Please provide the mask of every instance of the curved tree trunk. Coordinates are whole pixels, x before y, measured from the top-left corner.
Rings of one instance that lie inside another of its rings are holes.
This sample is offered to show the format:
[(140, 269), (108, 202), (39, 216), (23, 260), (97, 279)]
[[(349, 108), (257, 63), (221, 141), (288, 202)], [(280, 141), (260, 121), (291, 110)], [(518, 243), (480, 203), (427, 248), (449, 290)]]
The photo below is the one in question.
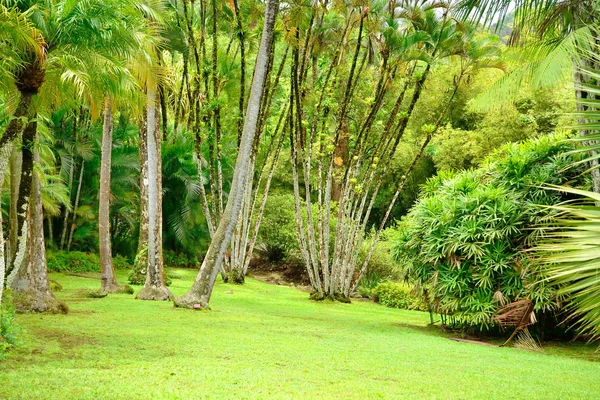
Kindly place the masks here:
[(145, 285), (135, 298), (144, 300), (169, 300), (174, 297), (166, 286), (165, 287), (162, 254), (162, 199), (161, 168), (160, 131), (157, 127), (158, 123), (156, 116), (156, 83), (148, 85), (147, 132), (146, 138), (147, 154), (147, 179), (144, 183), (147, 187), (146, 193), (148, 197), (147, 203), (148, 215), (148, 252)]
[(112, 137), (113, 123), (112, 112), (110, 99), (107, 97), (105, 101), (104, 119), (102, 139), (100, 179), (99, 200), (99, 241), (100, 253), (101, 275), (101, 286), (100, 291), (104, 292), (113, 293), (119, 290), (116, 280), (112, 264), (112, 259), (110, 229), (110, 192), (111, 170)]
[(191, 289), (185, 295), (175, 299), (175, 306), (191, 308), (207, 308), (214, 284), (226, 252), (241, 209), (255, 134), (256, 134), (261, 101), (268, 70), (269, 56), (273, 40), (274, 26), (280, 0), (268, 0), (264, 22), (263, 32), (256, 60), (254, 74), (250, 91), (242, 135), (235, 166), (228, 202), (206, 255), (199, 273)]

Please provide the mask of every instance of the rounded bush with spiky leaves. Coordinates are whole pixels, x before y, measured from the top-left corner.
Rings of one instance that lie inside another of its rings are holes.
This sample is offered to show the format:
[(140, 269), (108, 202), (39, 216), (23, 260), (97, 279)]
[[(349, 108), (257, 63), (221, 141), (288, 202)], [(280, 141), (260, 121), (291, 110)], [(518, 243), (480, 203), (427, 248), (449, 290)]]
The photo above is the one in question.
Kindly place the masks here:
[(565, 200), (565, 194), (542, 188), (548, 185), (559, 185), (579, 179), (581, 171), (574, 168), (567, 168), (572, 162), (571, 156), (563, 154), (569, 147), (563, 136), (553, 135), (520, 144), (507, 145), (492, 155), (481, 168), (457, 173), (443, 173), (429, 180), (420, 199), (400, 224), (400, 235), (394, 250), (396, 259), (404, 264), (410, 276), (419, 284), (430, 286), (434, 310), (442, 315), (444, 320), (456, 326), (480, 329), (486, 329), (494, 325), (494, 317), (499, 309), (508, 303), (522, 299), (531, 299), (537, 312), (556, 310), (559, 305), (555, 290), (548, 285), (532, 283), (541, 281), (543, 272), (530, 261), (526, 250), (541, 237), (540, 229), (554, 211), (538, 205), (554, 205)]

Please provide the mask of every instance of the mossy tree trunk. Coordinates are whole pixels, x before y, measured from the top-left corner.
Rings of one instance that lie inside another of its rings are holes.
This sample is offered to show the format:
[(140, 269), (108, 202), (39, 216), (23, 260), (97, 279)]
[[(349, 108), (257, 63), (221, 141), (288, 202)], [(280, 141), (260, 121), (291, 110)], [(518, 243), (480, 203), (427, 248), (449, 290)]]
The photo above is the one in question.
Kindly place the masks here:
[(138, 142), (139, 156), (140, 180), (140, 195), (139, 232), (138, 243), (135, 261), (132, 269), (129, 275), (129, 284), (140, 285), (145, 284), (146, 274), (146, 270), (148, 259), (148, 166), (147, 141), (147, 132), (146, 117), (145, 115), (140, 119), (138, 130), (139, 138)]

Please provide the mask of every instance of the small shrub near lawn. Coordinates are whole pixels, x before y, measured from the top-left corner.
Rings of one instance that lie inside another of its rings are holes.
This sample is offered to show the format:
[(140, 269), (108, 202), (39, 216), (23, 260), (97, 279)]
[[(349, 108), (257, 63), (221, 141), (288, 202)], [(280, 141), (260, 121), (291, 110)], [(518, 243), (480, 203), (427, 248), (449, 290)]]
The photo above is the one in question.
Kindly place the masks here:
[[(368, 264), (366, 271), (357, 288), (359, 294), (363, 297), (370, 297), (373, 289), (382, 282), (391, 281), (397, 281), (403, 279), (403, 274), (400, 264), (394, 259), (393, 255), (390, 251), (395, 242), (389, 239), (394, 238), (395, 232), (394, 228), (389, 228), (383, 231), (375, 247)], [(369, 253), (373, 242), (373, 233), (371, 233), (362, 244), (359, 255), (357, 268), (362, 268), (364, 261)]]
[[(47, 256), (48, 270), (55, 272), (100, 272), (100, 259), (98, 254), (73, 251), (69, 252), (65, 251), (48, 251)], [(130, 269), (131, 266), (125, 257), (119, 255), (113, 256), (113, 267), (116, 269)]]
[(419, 298), (412, 293), (412, 289), (408, 284), (393, 282), (383, 282), (376, 286), (371, 292), (372, 297), (374, 301), (392, 308), (406, 309), (410, 310), (427, 311), (427, 307), (423, 300)]
[(17, 339), (20, 329), (14, 321), (15, 314), (15, 310), (12, 302), (12, 298), (10, 290), (5, 290), (3, 296), (0, 308), (0, 360), (2, 360), (6, 351), (17, 343)]
[(164, 261), (165, 266), (171, 267), (186, 268), (195, 268), (199, 267), (199, 261), (193, 256), (186, 255), (185, 253), (175, 253), (177, 252), (166, 250), (163, 255)]

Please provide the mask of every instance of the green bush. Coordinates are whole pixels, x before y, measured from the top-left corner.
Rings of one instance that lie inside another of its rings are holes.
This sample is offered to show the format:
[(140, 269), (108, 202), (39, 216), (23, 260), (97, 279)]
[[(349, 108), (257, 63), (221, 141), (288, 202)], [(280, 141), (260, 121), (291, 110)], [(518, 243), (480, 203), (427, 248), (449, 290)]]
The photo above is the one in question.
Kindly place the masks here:
[(5, 351), (17, 344), (18, 336), (21, 331), (14, 321), (15, 315), (15, 310), (12, 301), (11, 290), (5, 290), (3, 294), (2, 303), (0, 307), (0, 360), (2, 360)]
[(569, 181), (573, 184), (583, 184), (576, 181), (581, 171), (574, 168), (566, 168), (574, 162), (572, 158), (564, 153), (571, 146), (560, 136), (549, 136), (519, 144), (509, 144), (492, 156), (482, 168), (453, 174), (445, 173), (433, 178), (426, 184), (421, 198), (401, 223), (395, 251), (396, 258), (407, 269), (410, 279), (420, 286), (429, 286), (435, 311), (450, 318), (453, 325), (465, 328), (488, 329), (494, 325), (494, 317), (503, 304), (525, 299), (533, 300), (536, 312), (555, 311), (560, 303), (554, 290), (544, 283), (532, 284), (543, 280), (543, 272), (529, 261), (526, 250), (540, 237), (538, 228), (544, 225), (552, 211), (539, 205), (554, 205), (564, 200), (565, 196), (556, 191), (543, 189), (543, 185), (559, 185)]
[[(271, 262), (280, 262), (289, 258), (298, 258), (299, 250), (297, 241), (296, 226), (295, 201), (293, 194), (273, 193), (268, 197), (264, 212), (262, 221), (259, 232), (259, 242), (256, 250), (263, 253)], [(336, 220), (337, 213), (335, 210), (336, 204), (332, 202), (332, 210), (330, 220), (330, 228), (331, 232), (335, 232)], [(317, 222), (318, 206), (313, 203), (312, 210), (315, 226)], [(334, 249), (334, 244), (335, 235), (331, 234), (330, 249)], [(306, 208), (303, 202), (301, 207), (305, 222), (306, 220)]]
[(167, 250), (163, 253), (164, 262), (165, 266), (170, 267), (191, 268), (195, 268), (199, 267), (199, 262), (197, 258), (183, 253), (177, 253), (173, 251)]
[[(370, 297), (372, 290), (380, 283), (391, 280), (400, 280), (403, 276), (400, 265), (393, 256), (391, 250), (394, 244), (393, 237), (395, 233), (394, 228), (388, 228), (382, 232), (367, 266), (366, 272), (359, 282), (357, 290), (362, 297)], [(358, 258), (358, 268), (362, 268), (364, 262), (371, 248), (373, 241), (373, 235), (371, 234), (363, 241)]]
[(298, 250), (296, 235), (295, 216), (295, 205), (293, 196), (286, 194), (271, 194), (267, 200), (259, 232), (259, 238), (260, 244), (258, 248), (271, 262), (279, 262), (283, 260), (293, 251)]
[(378, 284), (371, 292), (371, 295), (374, 301), (392, 308), (423, 311), (427, 311), (427, 307), (423, 300), (413, 294), (413, 289), (407, 284), (389, 281)]
[[(47, 260), (48, 270), (54, 272), (76, 272), (80, 273), (87, 272), (100, 272), (100, 259), (98, 254), (73, 251), (47, 251)], [(116, 269), (130, 269), (131, 266), (125, 257), (119, 255), (113, 256), (113, 267)]]

